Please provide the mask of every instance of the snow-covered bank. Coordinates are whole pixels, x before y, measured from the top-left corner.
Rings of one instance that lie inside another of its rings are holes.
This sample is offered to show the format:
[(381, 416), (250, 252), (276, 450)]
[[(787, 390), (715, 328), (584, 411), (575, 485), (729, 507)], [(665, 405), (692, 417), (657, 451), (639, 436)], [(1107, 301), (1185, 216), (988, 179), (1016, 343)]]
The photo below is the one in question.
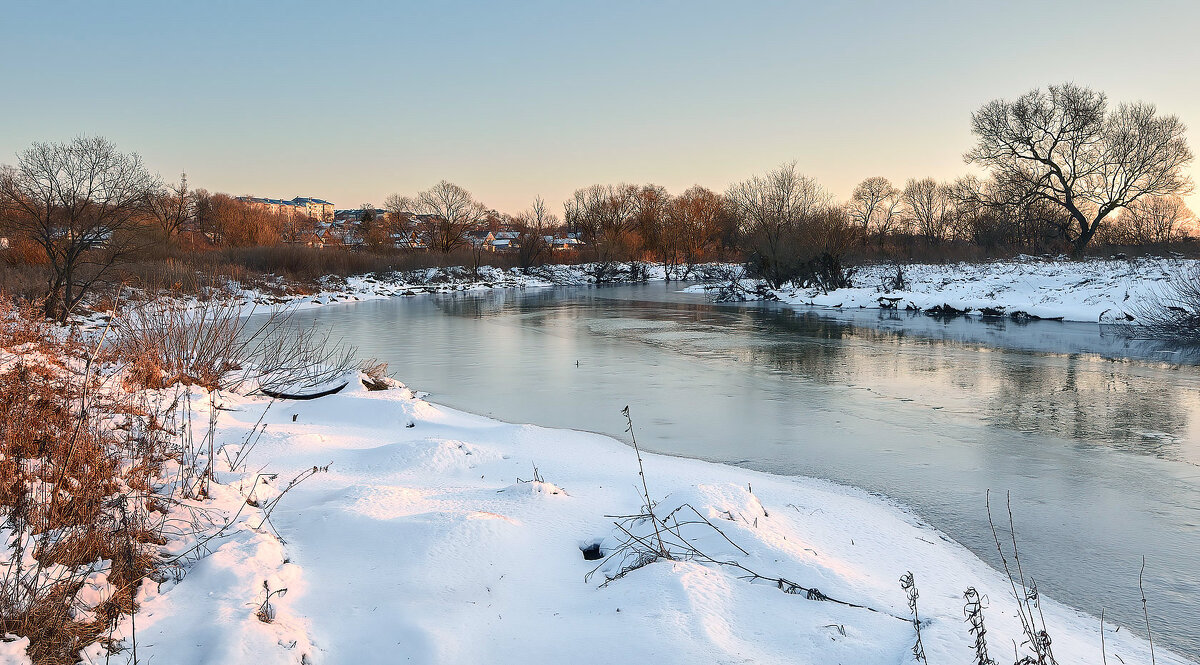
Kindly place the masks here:
[(1162, 290), (1180, 270), (1194, 270), (1198, 263), (1194, 260), (1154, 258), (1070, 261), (1023, 258), (1016, 260), (938, 265), (928, 264), (906, 264), (901, 266), (907, 286), (893, 291), (890, 284), (896, 273), (896, 265), (863, 266), (853, 277), (854, 288), (841, 289), (825, 294), (812, 290), (782, 289), (773, 292), (780, 300), (792, 304), (847, 308), (891, 306), (923, 310), (946, 305), (975, 314), (987, 308), (997, 314), (1095, 322), (1105, 313), (1126, 312)]
[[(646, 455), (646, 480), (661, 513), (690, 502), (733, 542), (696, 530), (706, 553), (877, 611), (812, 600), (741, 578), (739, 569), (695, 561), (658, 561), (599, 588), (615, 561), (586, 583), (595, 562), (585, 561), (581, 549), (598, 541), (606, 551), (623, 538), (609, 516), (636, 513), (641, 503), (637, 461), (629, 447), (601, 435), (502, 423), (428, 403), (403, 388), (369, 393), (355, 383), (343, 393), (307, 402), (275, 402), (266, 413), (263, 437), (249, 436), (269, 402), (224, 394), (218, 424), (219, 459), (232, 459), (249, 444), (245, 467), (219, 469), (215, 505), (236, 523), (181, 580), (143, 590), (137, 622), (138, 653), (143, 663), (417, 663), (610, 662), (912, 663), (913, 630), (898, 579), (908, 570), (915, 574), (925, 650), (931, 663), (972, 663), (973, 640), (963, 619), (963, 590), (972, 585), (987, 599), (984, 615), (993, 655), (1005, 662), (1021, 632), (1007, 581), (967, 551), (899, 508), (866, 493), (816, 480), (779, 477), (692, 460)], [(1043, 598), (1043, 609), (1059, 663), (1100, 663), (1099, 621)], [(1130, 664), (1150, 662), (1148, 646), (1126, 629), (1107, 626), (1104, 639), (1108, 656)], [(261, 529), (263, 510), (293, 476), (330, 465), (289, 491)], [(255, 618), (265, 596), (264, 583), (272, 590), (288, 588), (287, 595), (272, 597), (273, 623)], [(1159, 649), (1159, 663), (1186, 662)], [(91, 661), (104, 661), (99, 647), (92, 648)], [(535, 464), (544, 482), (519, 482), (533, 478)], [(634, 420), (653, 416), (634, 407)], [(264, 465), (274, 479), (257, 475)]]
[[(351, 276), (347, 278), (326, 277), (320, 281), (320, 288), (312, 292), (295, 292), (295, 286), (280, 282), (276, 293), (269, 293), (260, 288), (247, 288), (233, 282), (225, 289), (246, 304), (275, 306), (282, 305), (297, 309), (307, 309), (340, 302), (373, 300), (430, 293), (500, 289), (542, 288), (554, 286), (605, 283), (617, 284), (644, 281), (661, 281), (667, 277), (667, 267), (661, 264), (643, 263), (614, 263), (601, 267), (596, 264), (561, 265), (557, 264), (538, 266), (525, 271), (517, 268), (505, 269), (482, 265), (476, 272), (464, 267), (432, 268), (403, 272)], [(703, 275), (715, 268), (728, 266), (697, 266), (698, 275)], [(133, 299), (144, 299), (147, 294), (131, 293)], [(683, 268), (673, 268), (677, 280)]]
[[(295, 283), (269, 274), (256, 284), (244, 284), (231, 280), (204, 288), (202, 293), (155, 292), (127, 286), (122, 288), (118, 301), (122, 308), (149, 302), (173, 302), (190, 309), (200, 308), (201, 301), (215, 298), (241, 308), (246, 314), (276, 310), (301, 311), (338, 303), (378, 300), (427, 294), (582, 285), (602, 283), (615, 284), (665, 280), (668, 268), (661, 264), (639, 263), (611, 263), (602, 267), (596, 264), (549, 264), (524, 270), (481, 266), (476, 270), (460, 266), (355, 275), (348, 277), (327, 276), (317, 281), (316, 285)], [(103, 329), (113, 313), (109, 302), (92, 302), (94, 309), (75, 316), (73, 321), (92, 332)], [(696, 267), (690, 278), (698, 279), (714, 270), (730, 266), (713, 264)], [(672, 268), (676, 280), (683, 268)]]

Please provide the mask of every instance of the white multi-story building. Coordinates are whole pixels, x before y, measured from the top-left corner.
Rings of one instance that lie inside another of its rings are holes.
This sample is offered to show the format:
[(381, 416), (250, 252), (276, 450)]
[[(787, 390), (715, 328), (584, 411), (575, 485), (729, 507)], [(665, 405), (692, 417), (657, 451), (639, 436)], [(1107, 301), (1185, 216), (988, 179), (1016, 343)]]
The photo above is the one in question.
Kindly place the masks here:
[(276, 199), (253, 197), (238, 197), (239, 201), (266, 208), (270, 212), (276, 214), (294, 215), (299, 214), (323, 221), (331, 221), (334, 216), (334, 205), (326, 200), (308, 197), (296, 197), (291, 200)]
[(331, 221), (334, 216), (334, 205), (327, 201), (321, 199), (306, 197), (294, 197), (289, 203), (303, 209), (308, 216), (323, 221)]

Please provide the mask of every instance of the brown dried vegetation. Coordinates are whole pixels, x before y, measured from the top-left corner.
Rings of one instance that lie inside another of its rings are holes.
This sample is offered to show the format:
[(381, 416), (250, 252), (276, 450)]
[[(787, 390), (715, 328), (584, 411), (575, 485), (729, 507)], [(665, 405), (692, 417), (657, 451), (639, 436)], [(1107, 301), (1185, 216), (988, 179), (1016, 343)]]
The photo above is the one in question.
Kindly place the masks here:
[[(152, 573), (156, 561), (152, 545), (164, 544), (165, 512), (151, 490), (166, 458), (165, 432), (131, 394), (111, 390), (93, 372), (86, 348), (77, 340), (48, 325), (39, 311), (0, 302), (0, 533), (5, 547), (0, 552), (0, 632), (30, 638), (29, 654), (35, 663), (75, 663), (79, 649), (105, 636), (116, 620), (135, 609), (134, 597), (141, 581)], [(95, 603), (80, 596), (90, 576), (105, 573), (109, 591)]]

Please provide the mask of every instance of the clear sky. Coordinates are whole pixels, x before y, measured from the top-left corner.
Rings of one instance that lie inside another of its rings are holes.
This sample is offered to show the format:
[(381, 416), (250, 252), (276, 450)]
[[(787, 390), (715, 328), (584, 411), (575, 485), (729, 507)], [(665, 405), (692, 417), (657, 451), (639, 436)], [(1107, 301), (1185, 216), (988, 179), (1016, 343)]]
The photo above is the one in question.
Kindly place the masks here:
[(44, 1), (4, 0), (0, 5), (0, 163), (33, 142), (97, 133), (140, 155), (168, 180), (186, 168), (192, 185), (235, 194), (321, 196), (344, 208), (382, 201), (390, 192), (414, 193), (444, 178), (464, 186), (489, 206), (516, 213), (540, 194), (556, 207), (576, 188), (596, 183), (654, 182), (677, 192), (696, 183), (715, 189), (792, 160), (842, 198), (865, 176), (951, 178), (967, 171), (960, 156), (970, 148), (969, 114), (992, 97), (1015, 97), (1033, 87), (1070, 80), (1105, 91), (1113, 101), (1145, 99), (1189, 124), (1193, 150), (1200, 150), (1200, 2), (617, 2), (192, 2)]

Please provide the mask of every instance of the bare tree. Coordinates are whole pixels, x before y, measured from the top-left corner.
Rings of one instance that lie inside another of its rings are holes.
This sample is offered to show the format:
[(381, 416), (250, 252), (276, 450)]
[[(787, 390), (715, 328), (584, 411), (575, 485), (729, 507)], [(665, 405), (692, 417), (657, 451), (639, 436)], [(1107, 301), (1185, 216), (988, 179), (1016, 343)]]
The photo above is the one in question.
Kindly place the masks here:
[(325, 221), (324, 228), (331, 238), (336, 235), (343, 245), (346, 239), (345, 233), (346, 229), (332, 229), (328, 222), (332, 221), (325, 212), (320, 220), (301, 208), (296, 209), (286, 209), (271, 216), (275, 217), (275, 226), (278, 230), (280, 238), (283, 242), (290, 244), (299, 244), (303, 243), (321, 228), (320, 222)]
[(726, 195), (730, 207), (739, 218), (751, 273), (763, 277), (772, 288), (777, 288), (802, 276), (806, 263), (826, 252), (832, 242), (840, 246), (840, 238), (823, 235), (824, 223), (817, 221), (830, 211), (833, 198), (815, 179), (799, 174), (793, 161), (763, 176), (757, 176), (732, 186)]
[(522, 270), (528, 271), (531, 267), (544, 263), (552, 249), (545, 236), (552, 232), (554, 228), (558, 226), (558, 219), (554, 214), (549, 212), (543, 199), (539, 196), (535, 200), (531, 208), (517, 216), (516, 222), (519, 232), (517, 253), (518, 265)]
[(642, 259), (658, 250), (664, 235), (664, 227), (667, 222), (668, 212), (672, 198), (664, 186), (648, 184), (637, 188), (632, 196), (633, 208), (630, 232), (626, 244), (630, 259), (635, 261)]
[(485, 209), (468, 191), (452, 183), (443, 180), (412, 198), (392, 194), (386, 201), (387, 210), (397, 214), (412, 213), (416, 216), (418, 230), (425, 236), (425, 241), (430, 249), (446, 254), (467, 243), (465, 232), (485, 220)]
[(195, 196), (188, 188), (186, 173), (182, 173), (178, 184), (158, 188), (147, 197), (146, 206), (148, 215), (154, 222), (158, 233), (164, 241), (171, 242), (193, 218), (195, 210)]
[(1196, 218), (1179, 196), (1172, 195), (1140, 198), (1124, 210), (1118, 219), (1118, 226), (1127, 241), (1133, 244), (1142, 244), (1155, 243), (1168, 244), (1178, 239), (1181, 225)]
[(948, 216), (948, 189), (931, 178), (909, 179), (902, 194), (906, 220), (911, 229), (932, 243), (942, 242), (948, 239), (950, 227)]
[(601, 235), (601, 227), (604, 215), (603, 207), (607, 205), (608, 189), (601, 185), (594, 185), (589, 187), (581, 189), (575, 191), (571, 199), (564, 202), (564, 217), (568, 232), (576, 234), (585, 242), (594, 246)]
[(195, 218), (196, 226), (208, 241), (214, 244), (235, 247), (275, 245), (286, 235), (293, 235), (291, 227), (294, 222), (286, 213), (272, 213), (265, 207), (251, 204), (222, 193), (211, 194), (199, 189), (196, 193)]
[(622, 184), (618, 185), (595, 185), (576, 191), (571, 199), (564, 203), (565, 217), (569, 229), (579, 233), (601, 271), (606, 272), (613, 263), (629, 256), (630, 235), (633, 231), (638, 210), (637, 199), (639, 188), (633, 185)]
[(665, 226), (660, 243), (660, 253), (667, 270), (668, 279), (675, 277), (686, 281), (697, 265), (714, 251), (719, 241), (723, 224), (729, 212), (724, 197), (703, 187), (694, 186), (672, 200), (668, 210)]
[(872, 231), (882, 238), (892, 231), (897, 221), (901, 198), (901, 193), (886, 177), (877, 176), (866, 179), (856, 186), (852, 194), (848, 212), (851, 218), (861, 229), (864, 242)]
[(357, 234), (365, 246), (377, 251), (390, 246), (392, 238), (392, 229), (388, 219), (384, 216), (379, 215), (374, 205), (369, 203), (360, 204), (357, 217)]
[(1072, 219), (1070, 239), (1075, 253), (1082, 252), (1107, 216), (1143, 197), (1178, 194), (1190, 191), (1190, 181), (1183, 170), (1193, 157), (1185, 139), (1186, 126), (1174, 115), (1159, 115), (1153, 105), (1145, 103), (1121, 104), (1110, 112), (1105, 94), (1067, 82), (1044, 91), (1035, 89), (1013, 101), (993, 100), (972, 115), (972, 130), (977, 138), (977, 146), (965, 155), (966, 161), (988, 167), (999, 181), (1013, 183), (1029, 195), (1063, 208)]
[(203, 239), (212, 244), (217, 244), (220, 239), (220, 230), (217, 224), (216, 213), (216, 207), (214, 203), (214, 198), (219, 195), (213, 194), (202, 188), (193, 191), (194, 206), (193, 211), (194, 228)]
[(145, 243), (145, 234), (139, 228), (149, 194), (160, 187), (159, 180), (148, 172), (137, 153), (120, 153), (113, 144), (101, 137), (79, 137), (68, 143), (37, 143), (17, 156), (17, 165), (0, 173), (0, 195), (9, 211), (10, 227), (44, 249), (52, 274), (44, 307), (47, 316), (64, 322), (97, 281), (104, 276), (113, 264)]

